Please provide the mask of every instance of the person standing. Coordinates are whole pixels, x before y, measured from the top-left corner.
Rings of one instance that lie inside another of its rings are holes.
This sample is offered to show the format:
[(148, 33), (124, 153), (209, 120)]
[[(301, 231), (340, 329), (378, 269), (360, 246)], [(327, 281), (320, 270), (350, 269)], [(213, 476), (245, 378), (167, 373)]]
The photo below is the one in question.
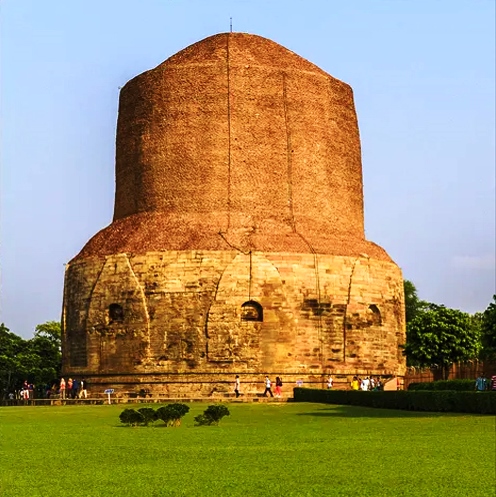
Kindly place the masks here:
[(362, 381), (361, 386), (361, 390), (364, 391), (368, 391), (370, 386), (370, 382), (368, 377), (367, 377), (363, 380)]
[(60, 397), (61, 399), (65, 399), (66, 397), (66, 386), (65, 379), (61, 377), (59, 389), (60, 391)]
[(276, 381), (275, 396), (277, 397), (281, 397), (282, 393), (282, 391), (281, 389), (283, 385), (282, 380), (280, 377), (276, 377)]
[(351, 386), (352, 390), (358, 391), (359, 389), (359, 381), (357, 377), (358, 376), (354, 376), (352, 382), (351, 381)]
[(494, 376), (491, 376), (490, 384), (490, 388), (492, 391), (496, 391), (496, 375), (492, 375)]
[(239, 375), (236, 375), (235, 379), (234, 390), (237, 399), (240, 395), (240, 380)]
[(484, 391), (486, 390), (487, 386), (487, 381), (485, 377), (484, 378), (484, 373), (481, 373), (475, 382), (475, 389), (477, 392)]
[(333, 380), (332, 376), (329, 376), (327, 382), (327, 389), (332, 389), (333, 387)]
[(83, 396), (86, 400), (87, 396), (87, 383), (85, 379), (81, 379), (80, 381), (79, 392), (79, 398), (83, 398)]
[(76, 378), (74, 379), (73, 379), (71, 395), (71, 398), (74, 399), (78, 398), (79, 382)]
[(26, 390), (24, 391), (28, 392), (27, 396), (29, 393), (29, 385), (27, 380), (24, 380), (23, 386), (23, 390)]
[(265, 380), (264, 382), (265, 384), (265, 388), (263, 396), (266, 397), (268, 392), (269, 394), (270, 392), (270, 396), (273, 397), (273, 394), (271, 390), (271, 381), (268, 376), (265, 376)]

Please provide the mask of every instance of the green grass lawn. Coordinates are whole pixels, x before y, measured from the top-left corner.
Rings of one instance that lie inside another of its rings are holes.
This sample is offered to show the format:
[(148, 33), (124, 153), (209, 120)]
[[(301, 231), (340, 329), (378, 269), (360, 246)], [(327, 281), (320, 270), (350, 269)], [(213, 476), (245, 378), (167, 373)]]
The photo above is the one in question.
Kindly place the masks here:
[(374, 496), (491, 497), (495, 494), (496, 441), (495, 418), (491, 416), (421, 413), (304, 403), (230, 404), (231, 416), (224, 418), (219, 426), (195, 427), (193, 418), (204, 410), (208, 404), (190, 404), (191, 409), (179, 428), (165, 428), (160, 421), (149, 427), (130, 428), (121, 426), (118, 416), (127, 405), (36, 407), (0, 407), (0, 496), (5, 497), (55, 496), (88, 497), (96, 496), (135, 497), (174, 496), (284, 496)]

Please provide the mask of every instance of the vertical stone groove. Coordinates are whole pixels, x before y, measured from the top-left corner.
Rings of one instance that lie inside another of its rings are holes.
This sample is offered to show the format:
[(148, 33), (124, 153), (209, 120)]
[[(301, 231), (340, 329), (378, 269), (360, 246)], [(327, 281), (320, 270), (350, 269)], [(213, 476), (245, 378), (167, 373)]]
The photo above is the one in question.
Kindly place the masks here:
[[(319, 307), (321, 303), (320, 281), (318, 261), (318, 257), (317, 253), (311, 244), (299, 233), (296, 230), (295, 232), (306, 244), (309, 248), (313, 256), (314, 261), (315, 275), (316, 286), (317, 296)], [(318, 314), (318, 323), (317, 336), (319, 344), (319, 357), (321, 360), (322, 356), (322, 314), (320, 311)]]
[(146, 323), (147, 340), (146, 353), (146, 360), (150, 360), (151, 356), (150, 316), (148, 309), (147, 301), (143, 286), (137, 276), (132, 266), (129, 256), (126, 254), (125, 256), (127, 264), (135, 281), (140, 293), (143, 303), (145, 313)]
[(227, 226), (226, 231), (228, 231), (230, 227), (231, 219), (231, 105), (230, 82), (230, 70), (229, 47), (229, 33), (226, 36), (226, 62), (227, 84), (227, 109), (228, 131), (228, 173), (227, 196)]
[(354, 261), (351, 269), (349, 282), (347, 298), (343, 320), (343, 363), (346, 363), (346, 351), (347, 329), (347, 314), (349, 305), (351, 300), (351, 296), (352, 280), (353, 276), (359, 257), (357, 257)]
[(290, 225), (293, 231), (296, 232), (295, 220), (294, 216), (293, 203), (292, 180), (292, 151), (291, 134), (289, 128), (289, 123), (287, 105), (287, 94), (286, 75), (283, 71), (282, 75), (283, 91), (283, 101), (284, 117), (286, 136), (287, 164), (287, 185), (288, 197), (289, 219)]

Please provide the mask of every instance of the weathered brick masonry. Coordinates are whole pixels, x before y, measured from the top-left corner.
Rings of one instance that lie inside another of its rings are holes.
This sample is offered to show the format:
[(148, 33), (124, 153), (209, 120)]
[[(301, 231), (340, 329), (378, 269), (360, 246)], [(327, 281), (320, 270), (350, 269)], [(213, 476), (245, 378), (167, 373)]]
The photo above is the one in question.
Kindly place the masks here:
[(263, 374), (283, 376), (287, 384), (298, 380), (320, 382), (328, 372), (343, 379), (352, 374), (403, 375), (405, 365), (399, 347), (404, 341), (404, 309), (401, 271), (382, 248), (364, 238), (360, 141), (351, 88), (285, 48), (258, 36), (236, 33), (212, 36), (181, 51), (157, 67), (134, 78), (121, 91), (117, 132), (115, 210), (113, 223), (95, 235), (67, 266), (63, 318), (63, 374), (86, 377), (92, 383), (124, 390), (148, 389), (172, 394), (206, 394), (231, 389), (233, 374), (241, 374), (244, 390), (256, 390)]

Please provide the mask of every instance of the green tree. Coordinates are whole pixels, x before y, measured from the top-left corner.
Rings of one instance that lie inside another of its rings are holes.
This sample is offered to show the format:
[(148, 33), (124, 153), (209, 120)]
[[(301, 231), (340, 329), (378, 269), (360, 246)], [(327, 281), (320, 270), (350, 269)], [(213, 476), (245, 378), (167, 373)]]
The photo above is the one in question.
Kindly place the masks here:
[(483, 360), (496, 361), (496, 295), (493, 295), (493, 300), (482, 314), (481, 319), (481, 340), (482, 344), (481, 357)]
[(450, 369), (453, 363), (477, 358), (480, 348), (480, 329), (469, 314), (440, 305), (429, 304), (424, 308), (418, 311), (416, 316), (407, 326), (407, 338), (404, 353), (407, 357), (408, 365), (423, 368), (428, 367), (435, 368), (441, 371), (443, 379), (448, 379)]
[(55, 380), (61, 375), (61, 327), (59, 322), (50, 321), (36, 326), (33, 338), (27, 341), (25, 349), (18, 359), (21, 364), (24, 376), (31, 382), (40, 387), (47, 384), (51, 384)]
[(55, 345), (60, 349), (61, 345), (61, 326), (60, 322), (54, 321), (48, 321), (44, 323), (37, 325), (35, 329), (34, 338), (45, 338)]
[(417, 290), (414, 284), (409, 280), (404, 280), (405, 311), (407, 324), (413, 320), (420, 311), (428, 306), (428, 303), (424, 301), (419, 299), (417, 294)]
[(11, 332), (4, 324), (0, 325), (0, 384), (1, 394), (4, 398), (10, 392), (21, 387), (24, 379), (38, 387), (53, 381), (60, 376), (61, 368), (61, 341), (60, 322), (49, 321), (36, 327), (33, 338), (25, 340)]
[(0, 326), (0, 394), (2, 398), (5, 398), (9, 392), (13, 390), (18, 382), (18, 373), (20, 366), (18, 359), (19, 354), (25, 346), (25, 341), (20, 337), (13, 333), (2, 323)]

